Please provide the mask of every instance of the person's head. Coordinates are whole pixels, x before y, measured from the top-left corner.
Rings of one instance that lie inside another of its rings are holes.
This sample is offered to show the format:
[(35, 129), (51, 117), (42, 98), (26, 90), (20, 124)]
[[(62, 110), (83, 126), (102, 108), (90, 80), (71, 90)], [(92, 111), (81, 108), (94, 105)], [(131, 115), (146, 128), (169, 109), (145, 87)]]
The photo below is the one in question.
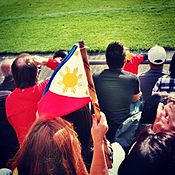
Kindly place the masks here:
[(90, 169), (90, 167), (92, 160), (93, 153), (92, 150), (93, 145), (92, 141), (91, 132), (92, 123), (92, 119), (89, 108), (86, 106), (85, 106), (80, 109), (73, 112), (67, 115), (62, 117), (64, 119), (68, 121), (73, 124), (75, 130), (78, 136), (78, 138), (81, 144), (82, 149), (82, 153), (83, 159), (88, 170)]
[(60, 58), (65, 58), (67, 56), (68, 52), (65, 50), (59, 50), (55, 52), (53, 56), (53, 58), (62, 57)]
[(175, 52), (170, 63), (169, 71), (170, 73), (170, 77), (175, 78)]
[(175, 132), (170, 131), (172, 132), (167, 131), (155, 133), (150, 129), (148, 129), (143, 132), (137, 140), (122, 163), (121, 164), (119, 168), (118, 175), (153, 175), (157, 174), (162, 175), (173, 175), (174, 173), (175, 161)]
[(23, 89), (26, 88), (30, 87), (36, 84), (37, 80), (37, 76), (38, 72), (37, 66), (33, 61), (33, 59), (31, 55), (29, 54), (21, 54), (15, 59), (12, 65), (12, 71), (13, 77), (15, 81), (17, 88)]
[(122, 68), (124, 64), (125, 58), (125, 51), (123, 45), (117, 42), (113, 42), (109, 44), (106, 50), (105, 56), (106, 54), (106, 60), (107, 64), (110, 69)]
[(164, 48), (160, 46), (157, 45), (149, 49), (148, 54), (148, 61), (150, 65), (150, 66), (155, 67), (163, 67), (163, 65), (166, 60), (166, 52)]
[(78, 175), (83, 175), (87, 174), (87, 173), (81, 154), (81, 147), (76, 133), (73, 128), (71, 124), (65, 120), (61, 118), (52, 118), (52, 116), (44, 116), (46, 117), (41, 117), (36, 121), (35, 121), (30, 130), (19, 150), (15, 156), (12, 161), (12, 169), (17, 167), (20, 175), (51, 175), (55, 174)]
[(5, 76), (6, 77), (12, 74), (11, 70), (12, 60), (8, 59), (4, 59), (6, 60), (3, 60), (0, 66), (1, 71), (4, 77)]

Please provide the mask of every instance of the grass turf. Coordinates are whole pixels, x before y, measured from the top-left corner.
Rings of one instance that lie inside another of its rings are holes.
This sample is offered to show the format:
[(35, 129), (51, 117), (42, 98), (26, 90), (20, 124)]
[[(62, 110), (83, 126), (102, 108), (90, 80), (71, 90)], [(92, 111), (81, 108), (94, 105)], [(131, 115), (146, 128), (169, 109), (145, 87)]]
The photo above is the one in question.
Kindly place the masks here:
[(88, 51), (104, 51), (109, 42), (114, 41), (119, 41), (132, 50), (146, 50), (156, 44), (160, 45), (166, 48), (175, 49), (175, 34), (174, 30), (175, 24), (175, 0), (171, 0), (167, 1), (163, 0), (85, 0), (34, 0), (0, 0), (0, 53), (8, 53), (13, 52), (17, 53), (24, 52), (52, 52), (59, 49), (70, 49), (74, 43), (75, 43), (82, 38), (89, 47)]

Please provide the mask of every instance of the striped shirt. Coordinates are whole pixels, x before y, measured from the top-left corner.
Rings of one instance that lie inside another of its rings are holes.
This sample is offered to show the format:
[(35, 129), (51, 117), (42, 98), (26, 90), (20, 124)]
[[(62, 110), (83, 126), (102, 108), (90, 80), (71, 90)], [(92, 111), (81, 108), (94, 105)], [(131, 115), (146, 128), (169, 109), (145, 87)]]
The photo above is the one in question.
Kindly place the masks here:
[(154, 87), (152, 92), (164, 92), (171, 93), (175, 93), (175, 78), (171, 78), (169, 75), (165, 75), (161, 77), (160, 77), (156, 83)]

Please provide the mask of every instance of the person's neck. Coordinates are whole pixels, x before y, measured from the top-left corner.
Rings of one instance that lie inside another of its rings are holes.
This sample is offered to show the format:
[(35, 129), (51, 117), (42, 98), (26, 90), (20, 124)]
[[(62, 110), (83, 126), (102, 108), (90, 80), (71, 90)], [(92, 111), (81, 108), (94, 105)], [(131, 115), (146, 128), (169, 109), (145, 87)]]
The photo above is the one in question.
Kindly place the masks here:
[(155, 65), (157, 66), (153, 65), (150, 65), (150, 69), (153, 70), (163, 70), (163, 65), (159, 66)]
[(121, 68), (108, 68), (111, 70), (118, 70), (119, 71), (123, 69)]

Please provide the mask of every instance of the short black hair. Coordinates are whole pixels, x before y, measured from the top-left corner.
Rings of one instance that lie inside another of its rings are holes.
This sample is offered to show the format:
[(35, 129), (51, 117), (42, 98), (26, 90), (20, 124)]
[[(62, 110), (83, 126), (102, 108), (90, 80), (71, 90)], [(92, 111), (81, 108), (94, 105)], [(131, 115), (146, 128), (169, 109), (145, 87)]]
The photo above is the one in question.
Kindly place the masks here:
[(123, 67), (125, 58), (125, 53), (123, 45), (118, 42), (113, 42), (109, 44), (106, 50), (105, 56), (106, 54), (106, 60), (107, 64), (110, 69), (121, 68)]
[(66, 50), (59, 50), (55, 52), (53, 56), (53, 58), (62, 57), (60, 58), (65, 58), (68, 53)]

